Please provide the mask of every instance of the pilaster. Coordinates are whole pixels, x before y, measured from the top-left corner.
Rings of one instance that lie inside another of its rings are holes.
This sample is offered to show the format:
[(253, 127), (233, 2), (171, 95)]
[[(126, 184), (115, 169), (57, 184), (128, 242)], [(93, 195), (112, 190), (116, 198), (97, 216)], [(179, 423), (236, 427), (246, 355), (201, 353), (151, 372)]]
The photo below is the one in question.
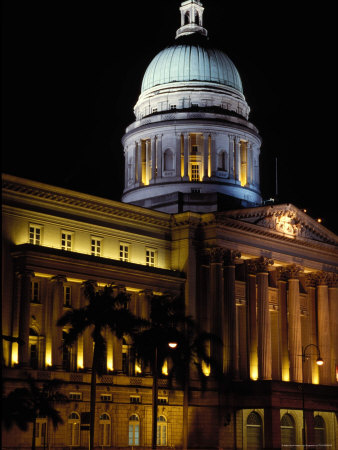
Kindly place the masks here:
[(58, 275), (50, 279), (51, 284), (52, 288), (52, 325), (53, 329), (52, 338), (52, 363), (53, 367), (57, 370), (62, 370), (62, 351), (60, 347), (62, 344), (62, 328), (56, 325), (57, 321), (63, 314), (63, 284), (66, 280), (65, 276)]
[(17, 275), (21, 282), (20, 297), (20, 304), (19, 327), (19, 338), (23, 344), (19, 345), (18, 352), (19, 357), (18, 359), (20, 366), (25, 367), (29, 365), (29, 336), (30, 314), (31, 290), (32, 277), (35, 276), (33, 272), (28, 270), (24, 270)]

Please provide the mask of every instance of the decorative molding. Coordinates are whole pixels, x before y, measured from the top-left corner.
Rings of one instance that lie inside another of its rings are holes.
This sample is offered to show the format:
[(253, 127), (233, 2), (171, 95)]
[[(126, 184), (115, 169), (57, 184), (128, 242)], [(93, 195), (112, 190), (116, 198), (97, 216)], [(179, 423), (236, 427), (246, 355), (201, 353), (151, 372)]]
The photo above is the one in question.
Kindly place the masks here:
[(310, 287), (323, 286), (327, 286), (333, 288), (338, 287), (338, 274), (333, 272), (317, 271), (319, 272), (314, 272), (307, 274), (306, 275), (306, 286)]

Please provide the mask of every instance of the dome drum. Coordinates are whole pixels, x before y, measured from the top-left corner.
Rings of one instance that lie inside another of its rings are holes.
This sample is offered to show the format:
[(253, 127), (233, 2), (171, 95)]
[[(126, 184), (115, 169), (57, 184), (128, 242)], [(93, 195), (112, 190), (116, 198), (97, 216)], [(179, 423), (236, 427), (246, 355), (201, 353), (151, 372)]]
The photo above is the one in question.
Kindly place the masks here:
[(184, 83), (170, 83), (150, 89), (141, 94), (134, 109), (135, 116), (138, 120), (156, 112), (165, 112), (173, 109), (177, 110), (201, 107), (216, 107), (237, 113), (248, 120), (250, 109), (242, 93), (230, 87), (213, 83), (189, 82)]

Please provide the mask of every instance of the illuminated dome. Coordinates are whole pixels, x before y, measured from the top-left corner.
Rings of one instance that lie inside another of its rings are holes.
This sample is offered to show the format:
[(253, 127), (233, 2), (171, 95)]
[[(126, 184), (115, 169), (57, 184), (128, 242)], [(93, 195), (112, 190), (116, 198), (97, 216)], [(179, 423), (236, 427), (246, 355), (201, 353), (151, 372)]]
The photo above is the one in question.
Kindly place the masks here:
[(140, 206), (170, 213), (185, 211), (206, 212), (229, 208), (261, 205), (259, 163), (261, 140), (257, 129), (249, 120), (250, 108), (245, 98), (239, 73), (230, 58), (221, 50), (216, 48), (209, 39), (207, 30), (203, 26), (203, 4), (198, 0), (187, 0), (180, 3), (181, 25), (176, 32), (176, 40), (153, 58), (145, 71), (140, 94), (134, 107), (135, 121), (128, 126), (122, 140), (125, 158), (125, 185), (122, 201)]
[(178, 43), (163, 50), (157, 54), (148, 67), (145, 73), (142, 84), (142, 92), (153, 87), (169, 83), (196, 81), (216, 83), (231, 87), (242, 93), (243, 91), (241, 80), (238, 72), (235, 66), (228, 56), (223, 52), (219, 50), (196, 44), (180, 43)]

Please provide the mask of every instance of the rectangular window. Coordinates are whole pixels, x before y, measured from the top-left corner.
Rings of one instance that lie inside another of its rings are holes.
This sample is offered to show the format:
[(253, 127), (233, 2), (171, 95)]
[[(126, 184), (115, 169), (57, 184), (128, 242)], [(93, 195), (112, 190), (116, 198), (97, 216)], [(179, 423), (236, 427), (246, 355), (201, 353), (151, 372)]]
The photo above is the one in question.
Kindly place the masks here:
[(129, 244), (124, 243), (120, 243), (120, 261), (129, 261)]
[(110, 394), (101, 394), (101, 396), (100, 397), (102, 402), (108, 402), (112, 401), (112, 395)]
[(155, 267), (154, 266), (156, 265), (156, 250), (152, 249), (146, 249), (146, 265)]
[(31, 285), (31, 301), (35, 303), (39, 303), (40, 301), (40, 285), (38, 281), (33, 281)]
[(69, 307), (71, 306), (71, 300), (72, 296), (71, 293), (71, 286), (64, 286), (64, 306)]
[(61, 234), (61, 249), (64, 250), (71, 251), (72, 249), (73, 233), (65, 231), (62, 231)]
[(35, 245), (41, 245), (41, 237), (42, 227), (37, 225), (32, 225), (32, 223), (29, 227), (29, 243)]
[(69, 395), (69, 399), (75, 401), (83, 400), (82, 399), (82, 393), (80, 392), (70, 392)]
[(130, 397), (130, 403), (133, 404), (140, 404), (141, 402), (141, 398), (140, 396), (132, 395)]
[(199, 166), (198, 164), (192, 164), (191, 169), (191, 180), (194, 181), (200, 181)]
[(91, 255), (96, 256), (101, 256), (102, 254), (102, 239), (93, 237), (91, 239)]

